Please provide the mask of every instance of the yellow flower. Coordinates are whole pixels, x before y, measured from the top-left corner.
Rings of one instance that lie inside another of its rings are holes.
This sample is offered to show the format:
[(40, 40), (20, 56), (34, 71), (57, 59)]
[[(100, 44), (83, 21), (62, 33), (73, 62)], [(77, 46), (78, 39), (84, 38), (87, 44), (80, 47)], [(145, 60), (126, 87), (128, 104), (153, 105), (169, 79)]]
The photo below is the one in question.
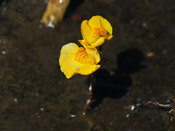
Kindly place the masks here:
[(100, 60), (100, 56), (96, 48), (86, 49), (82, 47), (78, 47), (78, 45), (74, 43), (70, 43), (65, 45), (64, 45), (61, 50), (59, 61), (60, 66), (61, 70), (66, 76), (66, 78), (70, 78), (75, 74), (88, 75), (92, 73), (98, 69), (99, 67), (100, 69), (100, 65), (97, 65)]
[(112, 39), (113, 35), (112, 34), (112, 27), (110, 23), (104, 18), (100, 16), (94, 16), (89, 20), (84, 20), (81, 25), (81, 33), (83, 37), (83, 40), (79, 40), (79, 42), (83, 45), (87, 47), (96, 47), (102, 45), (104, 43), (105, 39), (108, 40)]

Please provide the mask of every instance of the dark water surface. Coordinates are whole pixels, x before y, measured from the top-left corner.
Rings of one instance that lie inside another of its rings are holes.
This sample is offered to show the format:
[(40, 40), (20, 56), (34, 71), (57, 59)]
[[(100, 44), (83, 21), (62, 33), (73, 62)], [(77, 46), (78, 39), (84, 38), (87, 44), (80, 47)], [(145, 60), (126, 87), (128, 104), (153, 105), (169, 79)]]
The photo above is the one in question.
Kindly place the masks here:
[[(136, 107), (141, 103), (153, 100), (163, 103), (173, 98), (175, 87), (175, 0), (85, 0), (82, 2), (74, 4), (70, 6), (63, 22), (53, 29), (45, 27), (40, 21), (46, 6), (45, 0), (1, 0), (0, 5), (0, 130), (5, 131), (97, 131), (175, 131), (175, 121), (169, 113), (169, 109), (163, 109), (153, 105), (144, 107)], [(81, 39), (80, 28), (81, 21), (79, 21), (72, 16), (79, 15), (83, 19), (88, 19), (94, 15), (101, 15), (109, 20), (113, 27), (114, 33), (114, 37), (111, 41), (107, 41), (103, 47), (103, 55), (106, 59), (101, 68), (94, 74), (96, 81), (94, 91), (94, 100), (92, 104), (90, 112), (84, 117), (82, 117), (82, 112), (86, 99), (88, 87), (88, 76), (75, 76), (68, 81), (59, 68), (58, 60), (61, 47), (65, 44), (72, 42), (78, 43), (77, 40)]]

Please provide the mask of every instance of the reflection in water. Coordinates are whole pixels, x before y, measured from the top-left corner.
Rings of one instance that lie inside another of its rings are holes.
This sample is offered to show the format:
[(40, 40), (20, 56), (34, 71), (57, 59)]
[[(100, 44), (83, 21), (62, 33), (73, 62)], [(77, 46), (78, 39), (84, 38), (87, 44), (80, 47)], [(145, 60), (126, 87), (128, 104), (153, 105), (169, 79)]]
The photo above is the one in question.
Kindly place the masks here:
[(142, 62), (144, 58), (142, 52), (135, 48), (131, 48), (117, 55), (117, 69), (113, 75), (109, 75), (111, 74), (106, 70), (105, 69), (97, 70), (94, 74), (95, 81), (93, 93), (95, 99), (91, 106), (91, 110), (92, 109), (99, 105), (105, 97), (108, 97), (116, 99), (119, 98), (123, 97), (127, 92), (127, 87), (131, 86), (132, 84), (132, 80), (130, 76), (130, 74), (137, 72), (146, 67), (143, 64), (142, 66)]

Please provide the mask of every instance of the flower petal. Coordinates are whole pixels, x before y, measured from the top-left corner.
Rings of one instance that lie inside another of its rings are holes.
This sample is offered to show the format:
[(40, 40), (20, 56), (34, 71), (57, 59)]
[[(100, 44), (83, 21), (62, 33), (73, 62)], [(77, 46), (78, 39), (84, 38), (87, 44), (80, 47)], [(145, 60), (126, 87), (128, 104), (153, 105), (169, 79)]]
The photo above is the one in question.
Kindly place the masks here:
[(100, 68), (100, 65), (87, 65), (83, 64), (85, 65), (80, 66), (79, 70), (77, 70), (78, 73), (83, 75), (87, 75), (91, 74), (96, 71), (96, 70)]
[(101, 46), (105, 41), (105, 37), (100, 37), (98, 40), (91, 44), (91, 46), (96, 47)]
[(93, 43), (88, 43), (86, 40), (82, 39), (84, 40), (79, 40), (79, 41), (86, 49), (89, 48), (94, 48), (102, 45), (105, 41), (106, 37), (101, 37), (98, 39)]
[(87, 52), (88, 53), (93, 56), (96, 60), (96, 64), (100, 62), (101, 58), (100, 59), (100, 54), (98, 52), (96, 48), (90, 45), (84, 40), (79, 40), (79, 41), (85, 48)]
[(106, 40), (111, 40), (113, 37), (113, 35), (108, 35), (107, 37), (106, 35)]
[(112, 33), (112, 27), (110, 23), (104, 18), (101, 16), (96, 15), (98, 16), (93, 16), (89, 21), (88, 23), (91, 28), (102, 27), (111, 35)]
[(111, 34), (113, 33), (111, 24), (104, 18), (100, 16), (96, 15), (98, 16), (94, 16), (89, 20), (84, 20), (81, 25), (81, 31), (83, 38), (84, 39), (80, 42), (81, 44), (84, 43), (88, 47), (92, 46), (93, 47), (97, 47), (102, 45), (105, 41), (105, 39), (108, 40), (112, 39), (113, 35)]
[(100, 61), (101, 60), (100, 55), (98, 52), (96, 48), (88, 48), (86, 49), (87, 53), (88, 53), (94, 57), (96, 61), (95, 65), (96, 63), (97, 65)]
[(86, 20), (84, 20), (81, 25), (81, 32), (84, 40), (85, 39), (88, 43), (92, 43), (94, 42), (99, 38), (94, 37), (94, 33), (92, 29), (88, 24), (88, 21)]
[(64, 45), (61, 50), (59, 61), (61, 71), (65, 74), (67, 78), (68, 78), (72, 77), (75, 73), (75, 67), (77, 67), (77, 63), (74, 62), (75, 55), (79, 48), (75, 43), (70, 43), (65, 45)]
[(93, 28), (100, 27), (104, 28), (107, 32), (108, 36), (107, 34), (106, 38), (108, 40), (112, 39), (113, 36), (112, 35), (113, 32), (111, 24), (104, 18), (100, 16), (93, 16), (89, 21), (89, 26)]
[[(72, 77), (73, 75), (77, 74), (88, 75), (92, 73), (98, 69), (99, 67), (100, 69), (100, 65), (96, 65), (100, 60), (100, 56), (96, 48), (83, 50), (86, 51), (85, 54), (88, 53), (87, 57), (85, 57), (87, 60), (87, 64), (84, 64), (80, 62), (82, 61), (77, 61), (75, 58), (78, 52), (82, 50), (82, 46), (80, 49), (75, 43), (70, 43), (65, 45), (64, 45), (61, 50), (59, 61), (61, 71), (65, 74), (68, 79)], [(93, 58), (92, 60), (96, 59), (95, 60), (93, 65), (92, 61), (89, 61), (92, 56)], [(80, 57), (81, 59), (81, 54)]]
[(98, 27), (102, 27), (102, 23), (101, 22), (104, 18), (100, 16), (96, 15), (98, 16), (95, 16), (91, 17), (91, 18), (88, 23), (90, 27), (94, 28)]
[(108, 35), (112, 35), (113, 32), (111, 24), (105, 19), (103, 19), (105, 18), (101, 19), (101, 24), (104, 29), (110, 34)]

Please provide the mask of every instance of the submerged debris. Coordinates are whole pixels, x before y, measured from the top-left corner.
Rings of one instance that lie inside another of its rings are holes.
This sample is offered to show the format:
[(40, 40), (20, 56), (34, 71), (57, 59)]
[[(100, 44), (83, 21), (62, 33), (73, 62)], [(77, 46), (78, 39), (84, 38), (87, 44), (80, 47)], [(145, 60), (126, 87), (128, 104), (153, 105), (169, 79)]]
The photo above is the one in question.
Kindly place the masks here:
[(42, 16), (42, 21), (45, 25), (49, 27), (54, 28), (57, 23), (61, 21), (62, 21), (63, 18), (68, 5), (70, 1), (71, 0), (49, 0), (46, 10), (44, 13), (43, 18)]
[(127, 113), (126, 118), (129, 118), (131, 116), (128, 114)]
[(75, 114), (71, 114), (70, 116), (71, 118), (75, 118), (77, 116)]
[(131, 106), (131, 107), (132, 112), (135, 108), (135, 106)]
[(6, 53), (6, 51), (2, 51), (2, 54), (5, 55)]
[(153, 52), (149, 52), (145, 55), (147, 55), (147, 57), (151, 57), (155, 55), (154, 54)]
[(14, 102), (17, 103), (18, 102), (17, 98), (14, 98)]

